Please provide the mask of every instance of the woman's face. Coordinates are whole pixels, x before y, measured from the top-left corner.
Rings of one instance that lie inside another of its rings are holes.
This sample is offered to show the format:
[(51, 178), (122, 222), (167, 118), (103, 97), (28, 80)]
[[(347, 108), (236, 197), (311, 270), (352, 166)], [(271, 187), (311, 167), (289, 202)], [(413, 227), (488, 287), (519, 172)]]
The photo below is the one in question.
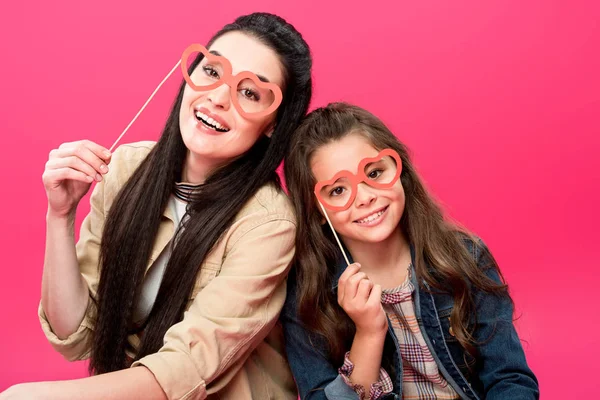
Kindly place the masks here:
[[(260, 118), (244, 118), (233, 104), (231, 89), (226, 83), (211, 90), (203, 91), (196, 91), (186, 84), (183, 95), (179, 119), (181, 134), (184, 142), (189, 151), (184, 170), (184, 180), (200, 182), (215, 168), (228, 163), (248, 151), (262, 135), (270, 136), (273, 130), (276, 111)], [(231, 65), (233, 76), (243, 71), (248, 71), (282, 88), (284, 84), (284, 69), (276, 52), (258, 40), (244, 33), (235, 31), (225, 34), (217, 39), (208, 50), (212, 53), (227, 58)], [(192, 79), (219, 79), (222, 71), (212, 65), (205, 57), (192, 73)], [(239, 99), (243, 98), (247, 102), (261, 101), (246, 87), (241, 85), (234, 91)]]

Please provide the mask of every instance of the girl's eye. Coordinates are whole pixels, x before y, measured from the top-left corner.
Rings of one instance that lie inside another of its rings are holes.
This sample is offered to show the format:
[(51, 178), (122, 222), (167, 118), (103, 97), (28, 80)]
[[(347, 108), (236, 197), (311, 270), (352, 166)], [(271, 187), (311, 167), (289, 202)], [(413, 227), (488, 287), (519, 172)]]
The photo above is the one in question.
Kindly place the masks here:
[(344, 188), (342, 187), (336, 187), (330, 191), (330, 196), (338, 196), (344, 193)]
[(258, 102), (260, 100), (260, 96), (254, 91), (250, 89), (241, 89), (241, 94), (246, 98), (252, 101)]
[(219, 75), (217, 71), (211, 67), (209, 66), (204, 66), (203, 69), (206, 75), (212, 78), (219, 79)]
[(372, 171), (368, 174), (369, 179), (375, 180), (376, 179), (383, 173), (383, 170), (379, 169), (376, 169)]

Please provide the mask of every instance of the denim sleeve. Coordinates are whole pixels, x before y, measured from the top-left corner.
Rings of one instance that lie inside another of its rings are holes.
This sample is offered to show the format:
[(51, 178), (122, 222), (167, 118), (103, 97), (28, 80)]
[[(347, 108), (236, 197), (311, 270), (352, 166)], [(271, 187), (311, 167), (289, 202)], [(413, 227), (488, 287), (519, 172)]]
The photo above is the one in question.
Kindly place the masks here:
[[(475, 332), (475, 338), (481, 363), (481, 367), (478, 372), (479, 378), (483, 384), (486, 400), (505, 399), (539, 399), (539, 389), (537, 379), (527, 364), (522, 346), (513, 323), (513, 306), (511, 300), (505, 296), (501, 296), (475, 291), (474, 295), (477, 309), (477, 328)], [(484, 243), (480, 242), (475, 249), (475, 254), (478, 266), (494, 281), (500, 283), (501, 279), (497, 269), (490, 267), (491, 255)]]
[(299, 391), (301, 400), (323, 400), (327, 399), (358, 400), (358, 394), (346, 384), (338, 373), (337, 368), (330, 363), (325, 345), (321, 339), (310, 333), (297, 318), (296, 305), (296, 297), (293, 283), (288, 283), (288, 295), (280, 317), (284, 332), (287, 357)]

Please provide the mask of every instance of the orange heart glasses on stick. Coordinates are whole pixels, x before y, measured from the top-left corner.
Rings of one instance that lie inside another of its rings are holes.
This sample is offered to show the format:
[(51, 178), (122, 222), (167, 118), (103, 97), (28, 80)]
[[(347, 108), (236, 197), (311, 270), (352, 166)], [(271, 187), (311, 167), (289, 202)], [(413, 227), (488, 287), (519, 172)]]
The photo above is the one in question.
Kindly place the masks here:
[(341, 251), (348, 265), (350, 264), (347, 256), (327, 213), (327, 209), (336, 212), (347, 210), (357, 197), (358, 185), (363, 183), (374, 188), (381, 189), (387, 189), (392, 187), (396, 183), (400, 176), (402, 171), (402, 166), (400, 157), (396, 151), (392, 149), (383, 149), (376, 157), (362, 159), (358, 165), (357, 174), (344, 170), (337, 173), (329, 180), (316, 182), (314, 192), (324, 215), (331, 229)]
[[(231, 100), (235, 108), (243, 118), (252, 119), (264, 117), (274, 112), (282, 102), (282, 91), (276, 84), (268, 82), (266, 78), (260, 77), (249, 71), (243, 71), (233, 76), (231, 63), (224, 57), (210, 53), (205, 47), (199, 44), (191, 44), (183, 53), (182, 57), (160, 83), (121, 134), (108, 150), (112, 151), (161, 87), (177, 68), (181, 65), (182, 74), (187, 84), (195, 91), (205, 91), (212, 90), (224, 84), (230, 86)], [(200, 63), (190, 75), (189, 71), (192, 61), (201, 53), (203, 57)]]

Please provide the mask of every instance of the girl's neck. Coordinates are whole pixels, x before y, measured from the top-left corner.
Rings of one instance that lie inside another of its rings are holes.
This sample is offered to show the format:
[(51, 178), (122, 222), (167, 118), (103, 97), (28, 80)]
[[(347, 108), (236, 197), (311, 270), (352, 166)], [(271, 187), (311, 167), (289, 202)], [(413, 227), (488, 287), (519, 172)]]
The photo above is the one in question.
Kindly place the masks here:
[(376, 243), (371, 243), (348, 240), (344, 240), (345, 244), (352, 255), (354, 262), (361, 264), (361, 271), (365, 272), (374, 283), (379, 284), (384, 288), (392, 288), (398, 286), (404, 282), (408, 272), (408, 267), (411, 262), (410, 246), (399, 226), (394, 233), (384, 241)]

